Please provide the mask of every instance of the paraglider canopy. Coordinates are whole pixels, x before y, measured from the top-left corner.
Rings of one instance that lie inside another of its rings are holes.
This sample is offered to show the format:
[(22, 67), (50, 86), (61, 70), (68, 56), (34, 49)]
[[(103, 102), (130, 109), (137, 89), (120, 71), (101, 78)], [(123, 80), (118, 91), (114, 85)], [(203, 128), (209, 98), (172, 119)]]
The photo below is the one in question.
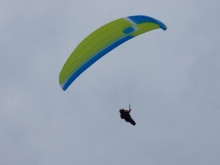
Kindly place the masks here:
[(99, 28), (85, 38), (75, 49), (67, 60), (62, 69), (60, 73), (59, 80), (60, 85), (63, 90), (66, 90), (77, 77), (98, 60), (106, 54), (121, 44), (139, 35), (152, 30), (160, 28), (166, 30), (167, 28), (165, 24), (154, 18), (142, 15), (134, 15), (136, 16), (131, 16), (123, 18), (118, 19), (108, 23), (105, 25)]

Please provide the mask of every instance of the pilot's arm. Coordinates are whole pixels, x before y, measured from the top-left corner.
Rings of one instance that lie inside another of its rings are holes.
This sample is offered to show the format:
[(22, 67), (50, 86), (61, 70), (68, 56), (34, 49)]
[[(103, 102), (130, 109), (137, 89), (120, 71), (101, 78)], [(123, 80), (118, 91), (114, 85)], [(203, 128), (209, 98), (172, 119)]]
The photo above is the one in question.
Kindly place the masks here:
[(131, 111), (131, 109), (127, 110), (125, 110), (125, 112), (130, 113)]

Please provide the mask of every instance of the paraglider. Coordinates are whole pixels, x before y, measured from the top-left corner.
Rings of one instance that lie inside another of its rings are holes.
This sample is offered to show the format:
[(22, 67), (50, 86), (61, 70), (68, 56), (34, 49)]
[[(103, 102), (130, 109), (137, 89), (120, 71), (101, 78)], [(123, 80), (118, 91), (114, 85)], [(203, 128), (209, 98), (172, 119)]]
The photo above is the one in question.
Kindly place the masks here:
[(131, 109), (129, 105), (129, 110), (120, 109), (120, 111), (119, 109), (121, 119), (123, 119), (127, 122), (129, 122), (133, 125), (136, 125), (136, 123), (131, 117), (130, 115)]
[[(161, 28), (161, 29), (166, 30), (167, 28), (165, 24), (158, 20), (154, 18), (148, 16), (140, 15), (133, 15), (135, 16), (130, 16), (118, 19), (110, 22), (104, 25), (93, 32), (89, 35), (83, 40), (81, 42), (75, 49), (71, 54), (64, 65), (60, 73), (59, 78), (59, 83), (61, 87), (64, 91), (73, 83), (75, 79), (79, 76), (87, 69), (97, 61), (112, 50), (118, 46), (131, 39), (137, 36), (149, 31)], [(121, 115), (121, 119), (123, 119), (127, 122), (129, 122), (133, 125), (136, 125), (136, 122), (132, 119), (130, 115), (131, 110), (129, 106), (129, 110), (120, 109), (119, 111)]]

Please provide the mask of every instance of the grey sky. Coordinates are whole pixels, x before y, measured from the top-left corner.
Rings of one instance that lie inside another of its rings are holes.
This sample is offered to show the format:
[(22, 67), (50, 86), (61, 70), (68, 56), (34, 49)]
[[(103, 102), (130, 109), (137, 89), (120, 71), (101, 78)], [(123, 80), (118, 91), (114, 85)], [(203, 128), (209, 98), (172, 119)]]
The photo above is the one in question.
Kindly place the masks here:
[[(220, 2), (216, 0), (194, 0), (140, 1), (117, 0), (112, 1), (100, 0), (74, 1), (40, 0), (36, 1), (20, 0), (0, 0), (0, 77), (0, 165), (57, 165), (62, 164), (89, 165), (120, 165), (124, 164), (131, 165), (184, 165), (188, 164), (199, 165), (220, 165), (220, 120), (219, 102), (220, 94), (220, 67), (219, 46), (220, 32), (219, 13)], [(132, 15), (147, 15), (159, 19), (169, 27), (167, 31), (160, 30), (134, 38), (111, 52), (79, 77), (65, 93), (60, 87), (58, 81), (60, 70), (70, 54), (83, 38), (100, 26), (112, 20)], [(117, 108), (128, 108), (128, 99), (129, 94), (134, 94), (132, 101), (132, 116), (137, 123), (135, 127), (121, 120)], [(129, 72), (130, 65), (136, 69)]]

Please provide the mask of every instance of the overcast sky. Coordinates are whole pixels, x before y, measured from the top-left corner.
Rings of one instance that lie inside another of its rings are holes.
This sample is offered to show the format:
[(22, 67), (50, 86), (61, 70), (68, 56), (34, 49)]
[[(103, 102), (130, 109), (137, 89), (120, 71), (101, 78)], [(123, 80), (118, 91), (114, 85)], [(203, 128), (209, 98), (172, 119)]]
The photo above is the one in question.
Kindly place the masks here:
[[(220, 110), (220, 81), (219, 30), (220, 0), (215, 0), (146, 0), (83, 0), (68, 0), (64, 1), (52, 0), (40, 0), (36, 1), (22, 0), (0, 0), (0, 134), (0, 165), (96, 165), (190, 165), (220, 165)], [(73, 50), (88, 34), (109, 21), (131, 15), (145, 15), (153, 17), (165, 23), (168, 27), (167, 31), (157, 30), (137, 37), (125, 43), (111, 52), (84, 73), (64, 92), (60, 87), (58, 82), (60, 70)], [(118, 108), (127, 108), (130, 102), (132, 110), (131, 115), (138, 125), (134, 126), (120, 119)]]

